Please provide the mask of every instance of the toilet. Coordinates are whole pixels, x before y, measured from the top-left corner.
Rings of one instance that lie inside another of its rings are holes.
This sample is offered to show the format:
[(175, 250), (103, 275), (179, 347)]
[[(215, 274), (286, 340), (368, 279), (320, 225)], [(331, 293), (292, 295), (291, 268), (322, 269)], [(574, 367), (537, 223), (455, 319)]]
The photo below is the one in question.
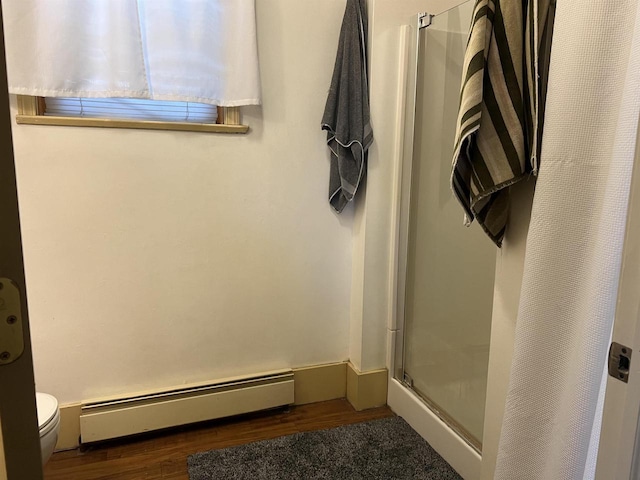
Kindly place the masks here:
[(43, 466), (48, 461), (52, 454), (57, 442), (60, 425), (60, 417), (59, 406), (56, 398), (51, 395), (44, 393), (36, 392), (37, 415), (38, 419), (41, 448), (42, 462)]

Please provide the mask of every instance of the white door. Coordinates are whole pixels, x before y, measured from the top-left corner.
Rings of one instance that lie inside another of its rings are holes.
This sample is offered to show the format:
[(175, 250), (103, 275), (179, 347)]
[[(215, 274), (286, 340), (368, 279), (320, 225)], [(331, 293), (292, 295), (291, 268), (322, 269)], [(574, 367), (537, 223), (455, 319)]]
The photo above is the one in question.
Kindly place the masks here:
[(640, 448), (638, 424), (640, 409), (640, 147), (640, 131), (636, 147), (636, 154), (629, 206), (626, 234), (616, 313), (612, 341), (619, 345), (612, 362), (615, 376), (608, 375), (602, 428), (597, 464), (596, 480), (617, 480), (640, 479), (640, 456), (636, 453)]
[(4, 48), (4, 38), (0, 30), (0, 139), (0, 217), (0, 302), (0, 418), (5, 465), (0, 462), (0, 478), (6, 475), (9, 480), (42, 480), (39, 436), (35, 402), (34, 379), (28, 321), (22, 251), (14, 164)]

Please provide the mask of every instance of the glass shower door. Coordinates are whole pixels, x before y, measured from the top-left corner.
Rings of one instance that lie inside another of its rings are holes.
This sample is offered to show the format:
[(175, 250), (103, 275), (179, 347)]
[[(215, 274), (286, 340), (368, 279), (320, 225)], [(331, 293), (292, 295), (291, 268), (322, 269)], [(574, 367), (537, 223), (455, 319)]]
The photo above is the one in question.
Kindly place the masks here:
[(470, 1), (432, 18), (429, 26), (419, 30), (415, 120), (407, 237), (406, 274), (400, 296), (404, 296), (404, 339), (402, 381), (422, 398), (432, 410), (477, 450), (481, 450), (486, 390), (496, 248), (475, 222), (469, 229), (463, 225), (463, 211), (452, 194), (449, 183), (464, 53), (474, 2)]

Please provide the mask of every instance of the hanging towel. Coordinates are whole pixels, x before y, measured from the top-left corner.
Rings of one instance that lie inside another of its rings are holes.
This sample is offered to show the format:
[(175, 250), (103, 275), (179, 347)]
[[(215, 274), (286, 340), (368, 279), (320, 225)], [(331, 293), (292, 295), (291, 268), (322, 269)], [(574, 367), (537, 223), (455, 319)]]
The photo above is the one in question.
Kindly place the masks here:
[(327, 131), (327, 142), (331, 152), (329, 188), (329, 203), (339, 214), (353, 198), (365, 173), (367, 151), (373, 140), (373, 134), (370, 121), (368, 90), (366, 46), (367, 30), (367, 19), (364, 0), (347, 0), (333, 75), (322, 121), (322, 129)]
[(546, 89), (542, 87), (548, 61), (550, 40), (553, 23), (553, 9), (549, 8), (550, 0), (477, 0), (465, 56), (451, 180), (452, 189), (465, 211), (465, 224), (470, 224), (475, 218), (497, 246), (501, 246), (506, 226), (509, 204), (508, 187), (537, 171), (542, 123), (542, 111)]

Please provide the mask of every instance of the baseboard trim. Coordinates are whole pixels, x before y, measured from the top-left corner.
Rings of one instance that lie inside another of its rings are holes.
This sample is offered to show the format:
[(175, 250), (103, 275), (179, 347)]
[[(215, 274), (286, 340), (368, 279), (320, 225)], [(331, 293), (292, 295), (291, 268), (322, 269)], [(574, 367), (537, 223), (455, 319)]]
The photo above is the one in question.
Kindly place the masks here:
[(80, 402), (75, 404), (71, 404), (60, 406), (60, 429), (55, 450), (58, 451), (70, 450), (79, 447), (80, 443), (80, 422), (81, 406)]
[(385, 405), (387, 401), (388, 377), (388, 371), (386, 368), (378, 370), (364, 372), (360, 372), (357, 368), (350, 363), (347, 363), (347, 384), (346, 389), (347, 399), (355, 409), (359, 411), (367, 409), (379, 407)]
[(301, 405), (342, 398), (346, 397), (346, 386), (347, 364), (346, 362), (312, 366), (301, 368), (293, 369), (295, 389), (295, 396), (294, 405)]

